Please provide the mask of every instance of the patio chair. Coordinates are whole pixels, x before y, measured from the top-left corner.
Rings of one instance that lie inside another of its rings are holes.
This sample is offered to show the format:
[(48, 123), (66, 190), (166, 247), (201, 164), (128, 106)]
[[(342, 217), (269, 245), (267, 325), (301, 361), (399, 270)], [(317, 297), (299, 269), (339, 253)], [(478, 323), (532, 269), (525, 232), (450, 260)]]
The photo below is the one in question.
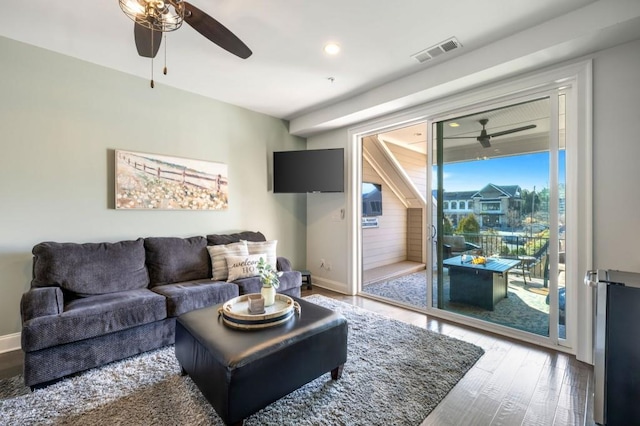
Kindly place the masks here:
[(547, 253), (549, 244), (548, 240), (531, 256), (518, 256), (518, 258), (521, 262), (522, 274), (525, 286), (527, 285), (526, 276), (528, 274), (531, 281), (531, 273), (540, 263), (544, 263), (542, 272), (544, 283), (544, 287), (548, 288), (548, 270), (549, 262)]
[(478, 245), (465, 241), (465, 237), (461, 235), (443, 235), (443, 245), (444, 257), (447, 258), (464, 254), (475, 254), (477, 255), (482, 254), (481, 247)]

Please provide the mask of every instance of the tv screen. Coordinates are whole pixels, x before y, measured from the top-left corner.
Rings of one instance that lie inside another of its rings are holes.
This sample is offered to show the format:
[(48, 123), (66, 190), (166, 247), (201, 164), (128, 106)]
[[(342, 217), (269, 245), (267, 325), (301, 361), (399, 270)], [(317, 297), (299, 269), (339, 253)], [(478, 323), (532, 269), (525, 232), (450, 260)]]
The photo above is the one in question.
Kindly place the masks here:
[(362, 196), (363, 200), (362, 209), (362, 217), (378, 216), (382, 216), (382, 194), (381, 192), (382, 188), (380, 184), (373, 183), (363, 182), (362, 187)]
[(325, 192), (344, 192), (344, 149), (320, 149), (318, 150), (290, 151), (274, 152), (273, 161), (273, 193), (302, 193)]

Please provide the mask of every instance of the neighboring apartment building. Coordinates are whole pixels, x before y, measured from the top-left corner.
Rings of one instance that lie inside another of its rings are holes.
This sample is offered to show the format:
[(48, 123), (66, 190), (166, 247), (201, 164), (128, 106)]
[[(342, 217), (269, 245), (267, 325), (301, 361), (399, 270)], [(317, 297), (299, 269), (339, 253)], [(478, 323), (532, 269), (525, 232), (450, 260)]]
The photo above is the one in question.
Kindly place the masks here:
[(455, 228), (459, 221), (470, 214), (474, 214), (483, 228), (509, 228), (519, 226), (523, 202), (521, 194), (521, 188), (517, 185), (500, 186), (490, 183), (480, 190), (474, 191), (444, 192), (443, 197), (443, 212)]

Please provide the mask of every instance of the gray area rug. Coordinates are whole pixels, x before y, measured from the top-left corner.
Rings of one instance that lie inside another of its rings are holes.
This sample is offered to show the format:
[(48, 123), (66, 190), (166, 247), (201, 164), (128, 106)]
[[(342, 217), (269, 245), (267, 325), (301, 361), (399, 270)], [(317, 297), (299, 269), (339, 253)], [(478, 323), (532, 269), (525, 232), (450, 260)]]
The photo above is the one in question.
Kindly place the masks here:
[[(328, 373), (313, 381), (248, 418), (245, 425), (419, 425), (430, 412), (483, 354), (483, 350), (475, 345), (442, 335), (318, 295), (311, 295), (307, 300), (340, 312), (347, 318), (349, 326), (348, 357), (341, 380), (332, 381)], [(23, 386), (21, 375), (0, 382), (0, 425), (85, 425), (98, 424), (123, 425), (224, 425), (188, 376), (182, 376), (172, 347), (167, 347), (83, 373), (32, 393)]]
[[(531, 284), (525, 287), (521, 277), (509, 275), (508, 290), (508, 297), (499, 301), (493, 311), (488, 310), (461, 303), (453, 303), (449, 301), (449, 285), (448, 276), (446, 276), (443, 289), (445, 309), (494, 323), (508, 326), (540, 335), (547, 336), (549, 328), (549, 306), (545, 303), (546, 293), (540, 284)], [(363, 288), (363, 292), (422, 308), (426, 308), (427, 298), (426, 276), (424, 271), (368, 285)], [(433, 299), (436, 300), (435, 288)]]

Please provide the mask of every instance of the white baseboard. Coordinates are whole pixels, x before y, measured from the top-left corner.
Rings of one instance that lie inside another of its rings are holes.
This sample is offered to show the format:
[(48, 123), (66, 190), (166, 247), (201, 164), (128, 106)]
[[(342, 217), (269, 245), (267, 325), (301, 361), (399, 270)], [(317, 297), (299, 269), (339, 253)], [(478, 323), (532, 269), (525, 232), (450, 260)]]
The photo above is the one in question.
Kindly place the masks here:
[(16, 333), (7, 335), (0, 336), (0, 353), (3, 353), (22, 349), (21, 348), (21, 333)]
[(340, 293), (344, 294), (348, 294), (346, 284), (324, 278), (313, 276), (313, 284), (314, 288), (316, 285), (319, 287), (330, 290)]

